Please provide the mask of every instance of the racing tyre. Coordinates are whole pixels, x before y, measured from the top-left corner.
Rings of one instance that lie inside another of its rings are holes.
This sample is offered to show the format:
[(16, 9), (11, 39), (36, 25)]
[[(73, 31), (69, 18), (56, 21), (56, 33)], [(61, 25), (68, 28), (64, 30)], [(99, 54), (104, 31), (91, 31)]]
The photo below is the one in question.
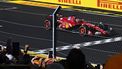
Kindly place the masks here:
[(86, 35), (86, 28), (84, 27), (80, 27), (79, 30), (80, 35), (82, 36)]
[(44, 27), (46, 30), (50, 30), (51, 28), (51, 22), (49, 20), (45, 20), (44, 23)]

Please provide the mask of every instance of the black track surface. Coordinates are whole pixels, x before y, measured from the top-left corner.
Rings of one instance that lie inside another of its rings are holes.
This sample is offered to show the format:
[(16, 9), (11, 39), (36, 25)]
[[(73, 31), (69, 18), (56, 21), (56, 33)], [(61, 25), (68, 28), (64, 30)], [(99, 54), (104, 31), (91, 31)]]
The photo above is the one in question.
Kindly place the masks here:
[[(11, 38), (12, 38), (13, 41), (19, 41), (21, 45), (22, 49), (26, 43), (31, 45), (31, 50), (36, 50), (48, 48), (51, 48), (52, 44), (51, 42), (52, 40), (52, 36), (51, 31), (48, 31), (43, 28), (43, 22), (47, 16), (53, 12), (55, 10), (53, 9), (41, 7), (36, 7), (20, 5), (7, 3), (2, 3), (1, 1), (0, 6), (0, 8), (3, 8), (0, 11), (0, 25), (4, 26), (2, 27), (0, 27), (0, 41), (2, 41), (1, 44), (3, 43), (4, 45), (3, 41), (6, 41), (6, 39)], [(104, 63), (108, 57), (114, 54), (116, 54), (122, 52), (122, 41), (118, 42), (110, 43), (98, 45), (87, 47), (83, 47), (81, 48), (85, 54), (87, 59), (87, 61), (95, 63)], [(103, 21), (101, 22), (107, 23), (111, 25), (115, 31), (116, 32), (114, 36), (108, 37), (109, 38), (120, 36), (122, 36), (122, 17), (113, 17), (102, 15), (104, 16), (92, 14), (90, 13), (86, 13), (75, 11), (70, 11), (62, 10), (61, 13), (65, 16), (75, 15), (76, 17), (80, 18), (84, 18), (84, 19), (89, 21), (98, 22)], [(61, 31), (57, 31), (57, 46), (62, 46), (72, 44), (80, 43), (85, 42), (98, 40), (105, 39), (104, 37), (95, 37), (85, 36), (83, 37), (78, 34), (75, 34), (67, 32)], [(68, 55), (69, 50), (65, 50), (67, 51), (61, 51), (57, 53), (60, 56), (66, 57), (67, 53)], [(5, 9), (8, 8), (13, 8), (11, 7), (16, 7), (16, 9)]]

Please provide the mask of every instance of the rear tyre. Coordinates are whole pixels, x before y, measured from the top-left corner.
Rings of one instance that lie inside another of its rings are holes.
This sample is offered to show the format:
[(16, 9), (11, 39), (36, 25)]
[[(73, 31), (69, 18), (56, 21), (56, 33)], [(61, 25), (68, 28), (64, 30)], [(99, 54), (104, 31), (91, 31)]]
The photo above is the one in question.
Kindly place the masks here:
[(49, 20), (45, 20), (44, 23), (44, 27), (46, 30), (50, 30), (51, 28), (51, 22)]
[(86, 35), (86, 28), (84, 27), (80, 27), (79, 30), (79, 34), (82, 36)]

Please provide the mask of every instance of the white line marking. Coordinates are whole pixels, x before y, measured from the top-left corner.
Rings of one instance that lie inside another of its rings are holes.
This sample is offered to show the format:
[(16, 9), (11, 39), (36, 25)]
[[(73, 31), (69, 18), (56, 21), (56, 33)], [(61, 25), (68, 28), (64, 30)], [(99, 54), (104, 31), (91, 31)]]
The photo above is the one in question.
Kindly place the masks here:
[(96, 45), (101, 43), (103, 41), (98, 40), (100, 41), (95, 41), (94, 44), (96, 44)]
[(0, 20), (0, 21), (5, 22), (11, 24), (19, 25), (23, 26), (32, 27), (41, 28), (45, 28), (41, 26), (36, 26), (27, 24), (23, 24), (16, 22), (9, 21), (5, 20)]
[(1, 24), (0, 27), (3, 27)]
[[(42, 40), (45, 41), (43, 40), (48, 41), (53, 41), (51, 40), (42, 38), (34, 37), (27, 36), (18, 34), (11, 33), (2, 31), (0, 31), (0, 33), (2, 33), (12, 35), (22, 37), (33, 39), (40, 40)], [(69, 43), (63, 42), (61, 41), (56, 41), (63, 44), (71, 44)]]
[(11, 11), (15, 12), (28, 14), (35, 15), (44, 16), (48, 16), (48, 14), (41, 14), (29, 12), (25, 11), (15, 10), (9, 10), (7, 11)]
[[(62, 46), (55, 48), (58, 50), (56, 51), (61, 51), (70, 49), (75, 48), (84, 47), (96, 45), (110, 43), (115, 42), (122, 41), (122, 37), (116, 37), (114, 38), (106, 39), (94, 41), (89, 42), (85, 42), (78, 44), (73, 44), (72, 46), (72, 44), (64, 46)], [(39, 53), (38, 51), (42, 51), (40, 53), (41, 53), (44, 52), (42, 53), (48, 52), (47, 49), (42, 49), (40, 50), (36, 50), (33, 52), (38, 52)], [(48, 50), (51, 50), (53, 48), (48, 48)]]
[(10, 10), (19, 9), (16, 7), (12, 7), (8, 8), (0, 8), (0, 10)]

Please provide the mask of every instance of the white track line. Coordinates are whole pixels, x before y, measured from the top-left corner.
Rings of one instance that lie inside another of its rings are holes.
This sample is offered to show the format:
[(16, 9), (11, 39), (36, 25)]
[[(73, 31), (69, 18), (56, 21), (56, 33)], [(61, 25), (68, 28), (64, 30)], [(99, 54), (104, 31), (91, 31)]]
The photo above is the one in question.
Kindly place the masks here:
[(4, 20), (0, 20), (0, 21), (5, 22), (11, 24), (19, 25), (24, 26), (30, 27), (41, 28), (45, 28), (41, 26), (36, 26), (27, 24), (23, 24), (16, 22)]
[[(122, 37), (114, 37), (116, 38), (112, 38), (100, 40), (88, 42), (84, 42), (79, 44), (72, 44), (64, 46), (57, 47), (56, 49), (57, 51), (61, 51), (70, 49), (74, 48), (78, 48), (90, 46), (102, 44), (110, 43), (115, 42), (122, 41)], [(52, 48), (46, 48), (48, 49), (35, 50), (35, 52), (40, 54), (41, 53), (46, 53), (50, 50), (52, 50)], [(105, 52), (105, 51), (104, 50), (104, 52)]]
[(28, 14), (35, 15), (44, 16), (48, 16), (48, 14), (41, 14), (29, 12), (25, 11), (15, 10), (7, 10), (10, 11), (15, 12)]
[(0, 12), (2, 10), (14, 10), (19, 8), (15, 7), (11, 7), (9, 8), (0, 8)]
[[(31, 39), (41, 40), (46, 41), (53, 41), (48, 39), (35, 37), (28, 36), (17, 34), (7, 32), (3, 31), (0, 31), (0, 33), (2, 33), (12, 35), (16, 36), (23, 37)], [(71, 44), (69, 43), (63, 42), (61, 41), (56, 41), (63, 44)]]
[(0, 25), (0, 28), (4, 26)]

